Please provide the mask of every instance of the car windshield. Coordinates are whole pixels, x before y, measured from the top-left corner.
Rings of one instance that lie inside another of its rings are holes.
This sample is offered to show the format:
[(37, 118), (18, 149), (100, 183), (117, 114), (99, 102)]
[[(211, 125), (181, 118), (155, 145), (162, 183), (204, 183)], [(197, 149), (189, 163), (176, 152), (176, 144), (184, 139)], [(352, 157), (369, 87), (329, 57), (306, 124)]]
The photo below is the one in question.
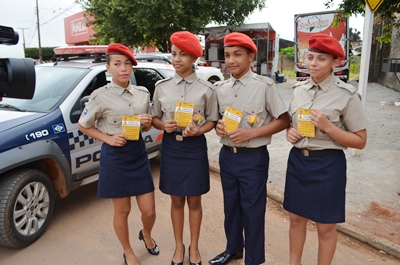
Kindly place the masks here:
[(76, 85), (87, 73), (89, 69), (75, 68), (52, 67), (42, 66), (35, 66), (36, 79), (35, 91), (33, 98), (28, 100), (26, 99), (4, 98), (0, 104), (0, 108), (4, 108), (22, 111), (42, 112), (46, 112), (51, 110), (60, 104), (61, 102)]

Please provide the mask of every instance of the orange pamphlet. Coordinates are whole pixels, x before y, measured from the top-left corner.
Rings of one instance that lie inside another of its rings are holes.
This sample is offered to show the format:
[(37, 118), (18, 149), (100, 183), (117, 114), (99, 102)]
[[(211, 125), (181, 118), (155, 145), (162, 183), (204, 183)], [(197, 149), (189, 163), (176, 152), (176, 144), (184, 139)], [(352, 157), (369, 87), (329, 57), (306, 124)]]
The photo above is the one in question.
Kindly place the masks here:
[(238, 128), (242, 117), (242, 111), (237, 109), (235, 109), (229, 106), (227, 106), (223, 115), (222, 120), (225, 121), (225, 131), (228, 133)]
[(140, 118), (138, 115), (134, 116), (130, 116), (122, 115), (122, 134), (126, 136), (130, 140), (138, 140), (140, 135), (141, 126), (140, 122)]
[(186, 128), (190, 123), (192, 121), (194, 109), (194, 105), (193, 103), (183, 102), (176, 102), (176, 106), (174, 116), (174, 120), (178, 122), (178, 127)]
[(311, 119), (310, 116), (311, 110), (309, 109), (298, 109), (298, 126), (297, 130), (303, 135), (306, 137), (310, 137), (311, 138), (315, 137), (315, 126), (311, 123)]

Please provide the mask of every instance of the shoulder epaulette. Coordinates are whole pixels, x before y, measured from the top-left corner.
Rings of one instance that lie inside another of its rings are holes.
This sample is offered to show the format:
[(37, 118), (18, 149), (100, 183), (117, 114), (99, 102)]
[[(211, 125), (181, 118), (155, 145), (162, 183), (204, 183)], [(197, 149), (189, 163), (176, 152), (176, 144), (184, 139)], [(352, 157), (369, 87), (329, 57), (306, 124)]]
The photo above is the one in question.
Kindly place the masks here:
[(157, 81), (155, 85), (155, 86), (159, 85), (159, 84), (167, 81), (172, 79), (172, 77), (167, 77), (169, 78), (162, 79)]
[(305, 86), (310, 87), (312, 87), (311, 81), (312, 80), (308, 79), (304, 81), (297, 82), (293, 87), (294, 88), (305, 85)]
[(274, 82), (271, 78), (265, 76), (257, 75), (253, 75), (253, 78), (260, 81), (269, 84), (267, 85), (271, 85), (275, 83)]
[(147, 92), (149, 95), (150, 93), (147, 88), (143, 86), (139, 86), (133, 85), (132, 87), (135, 89), (145, 92)]
[(102, 87), (98, 88), (95, 90), (90, 94), (90, 98), (94, 98), (99, 95), (109, 90), (109, 85), (107, 85), (109, 84), (105, 85)]
[(197, 81), (207, 86), (213, 90), (215, 89), (215, 86), (211, 83), (210, 82), (205, 80), (201, 78), (197, 78)]
[(356, 88), (352, 85), (344, 82), (338, 78), (336, 78), (334, 82), (334, 84), (341, 88), (348, 90), (351, 94), (355, 94), (357, 92)]
[(217, 87), (221, 85), (229, 82), (230, 80), (230, 78), (228, 78), (228, 79), (215, 82), (213, 85)]

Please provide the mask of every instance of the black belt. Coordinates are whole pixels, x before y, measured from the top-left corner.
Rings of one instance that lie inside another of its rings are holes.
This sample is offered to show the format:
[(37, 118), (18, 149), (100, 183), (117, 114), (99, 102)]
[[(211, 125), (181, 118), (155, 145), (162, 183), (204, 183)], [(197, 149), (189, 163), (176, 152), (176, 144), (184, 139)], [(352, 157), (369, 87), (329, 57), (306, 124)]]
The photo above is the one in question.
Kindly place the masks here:
[(233, 153), (244, 154), (249, 153), (253, 153), (260, 152), (267, 149), (267, 147), (266, 145), (254, 148), (240, 147), (232, 147), (225, 145), (223, 145), (223, 147), (224, 149)]
[(182, 131), (176, 131), (169, 133), (166, 132), (163, 134), (169, 137), (171, 137), (178, 141), (183, 141), (184, 137), (182, 135)]
[(324, 157), (335, 156), (340, 154), (343, 153), (343, 150), (335, 149), (330, 149), (316, 150), (302, 149), (296, 148), (303, 156), (312, 157)]

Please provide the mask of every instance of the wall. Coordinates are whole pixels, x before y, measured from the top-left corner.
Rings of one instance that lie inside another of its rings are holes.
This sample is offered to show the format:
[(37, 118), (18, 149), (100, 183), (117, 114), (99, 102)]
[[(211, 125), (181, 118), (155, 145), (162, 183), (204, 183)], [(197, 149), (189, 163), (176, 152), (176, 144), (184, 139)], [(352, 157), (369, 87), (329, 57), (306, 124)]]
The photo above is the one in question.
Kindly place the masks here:
[(278, 70), (281, 72), (285, 71), (283, 70), (294, 71), (294, 59), (290, 59), (286, 56), (288, 55), (279, 55), (278, 66)]
[[(373, 26), (373, 33), (372, 42), (370, 63), (368, 81), (371, 82), (375, 82), (380, 84), (396, 91), (400, 91), (400, 82), (397, 80), (395, 73), (391, 72), (382, 72), (382, 60), (385, 58), (400, 58), (400, 33), (399, 29), (393, 29), (391, 43), (389, 44), (380, 43), (380, 42), (376, 40), (376, 36), (381, 36), (383, 33), (383, 27), (384, 23), (380, 19), (376, 19)], [(400, 71), (396, 74), (400, 79)]]
[[(400, 72), (395, 73), (391, 72), (386, 72), (382, 77), (382, 82), (378, 82), (382, 85), (392, 89), (400, 92)], [(392, 38), (390, 54), (389, 58), (400, 58), (400, 44), (399, 46), (400, 40), (400, 30), (398, 29), (394, 29), (392, 33)]]

